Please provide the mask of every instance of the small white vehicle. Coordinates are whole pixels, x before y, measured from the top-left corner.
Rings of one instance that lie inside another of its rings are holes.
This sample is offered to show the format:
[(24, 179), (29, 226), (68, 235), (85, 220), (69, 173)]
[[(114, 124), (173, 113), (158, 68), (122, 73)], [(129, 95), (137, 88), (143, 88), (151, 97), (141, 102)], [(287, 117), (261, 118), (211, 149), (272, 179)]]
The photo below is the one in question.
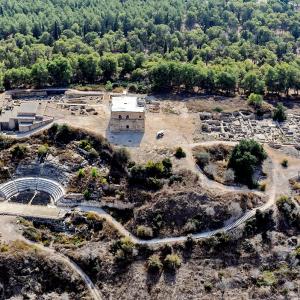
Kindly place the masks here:
[(163, 138), (164, 134), (165, 134), (163, 130), (159, 131), (158, 131), (156, 135), (157, 140), (158, 139)]

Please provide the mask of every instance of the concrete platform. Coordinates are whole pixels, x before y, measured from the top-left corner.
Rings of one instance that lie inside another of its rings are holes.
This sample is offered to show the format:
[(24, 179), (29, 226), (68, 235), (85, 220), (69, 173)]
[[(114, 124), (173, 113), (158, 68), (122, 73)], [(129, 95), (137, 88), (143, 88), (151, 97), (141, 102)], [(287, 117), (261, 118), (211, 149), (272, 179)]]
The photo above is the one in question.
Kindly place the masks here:
[(4, 202), (0, 203), (0, 215), (7, 215), (25, 217), (37, 217), (44, 218), (57, 219), (61, 217), (65, 214), (65, 211), (56, 207), (52, 206), (38, 206), (18, 204), (14, 203), (13, 203)]

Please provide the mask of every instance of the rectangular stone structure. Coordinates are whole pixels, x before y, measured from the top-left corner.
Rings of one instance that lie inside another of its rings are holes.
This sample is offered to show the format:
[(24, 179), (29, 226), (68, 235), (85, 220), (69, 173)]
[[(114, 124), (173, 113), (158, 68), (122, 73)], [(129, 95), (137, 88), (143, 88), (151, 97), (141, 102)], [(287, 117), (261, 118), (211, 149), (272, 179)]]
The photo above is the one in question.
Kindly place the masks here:
[(113, 132), (131, 131), (144, 132), (145, 130), (145, 103), (144, 99), (133, 96), (128, 96), (124, 95), (119, 97), (112, 97), (111, 116), (109, 127), (110, 131)]

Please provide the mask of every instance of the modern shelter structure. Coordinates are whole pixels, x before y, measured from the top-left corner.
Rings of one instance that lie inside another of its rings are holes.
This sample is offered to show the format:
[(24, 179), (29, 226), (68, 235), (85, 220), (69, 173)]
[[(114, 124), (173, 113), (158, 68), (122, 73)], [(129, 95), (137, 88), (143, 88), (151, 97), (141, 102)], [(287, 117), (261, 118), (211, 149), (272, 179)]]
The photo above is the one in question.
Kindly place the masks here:
[(43, 116), (42, 114), (39, 114), (39, 102), (24, 102), (19, 105), (15, 105), (1, 110), (0, 117), (0, 131), (11, 131), (26, 132), (40, 127), (50, 123), (54, 120), (52, 117)]
[(134, 96), (129, 96), (123, 95), (125, 96), (113, 97), (112, 96), (111, 116), (110, 123), (109, 127), (111, 132), (134, 131), (140, 132), (144, 132), (145, 128), (145, 99)]

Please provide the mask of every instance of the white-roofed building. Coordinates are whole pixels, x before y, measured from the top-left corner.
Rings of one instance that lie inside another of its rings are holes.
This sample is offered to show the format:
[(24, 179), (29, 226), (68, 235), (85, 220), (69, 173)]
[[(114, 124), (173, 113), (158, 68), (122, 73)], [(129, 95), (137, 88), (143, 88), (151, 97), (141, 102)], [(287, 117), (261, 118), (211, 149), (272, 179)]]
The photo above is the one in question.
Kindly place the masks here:
[(50, 123), (53, 121), (53, 117), (49, 117), (39, 114), (39, 103), (35, 102), (24, 102), (17, 106), (13, 106), (9, 108), (1, 110), (0, 117), (0, 131), (9, 131), (14, 130), (12, 131), (26, 132), (37, 128)]
[(112, 98), (111, 116), (110, 125), (110, 131), (114, 132), (127, 131), (139, 131), (144, 132), (145, 128), (145, 100), (134, 96), (127, 96), (123, 95), (125, 96), (113, 97)]

